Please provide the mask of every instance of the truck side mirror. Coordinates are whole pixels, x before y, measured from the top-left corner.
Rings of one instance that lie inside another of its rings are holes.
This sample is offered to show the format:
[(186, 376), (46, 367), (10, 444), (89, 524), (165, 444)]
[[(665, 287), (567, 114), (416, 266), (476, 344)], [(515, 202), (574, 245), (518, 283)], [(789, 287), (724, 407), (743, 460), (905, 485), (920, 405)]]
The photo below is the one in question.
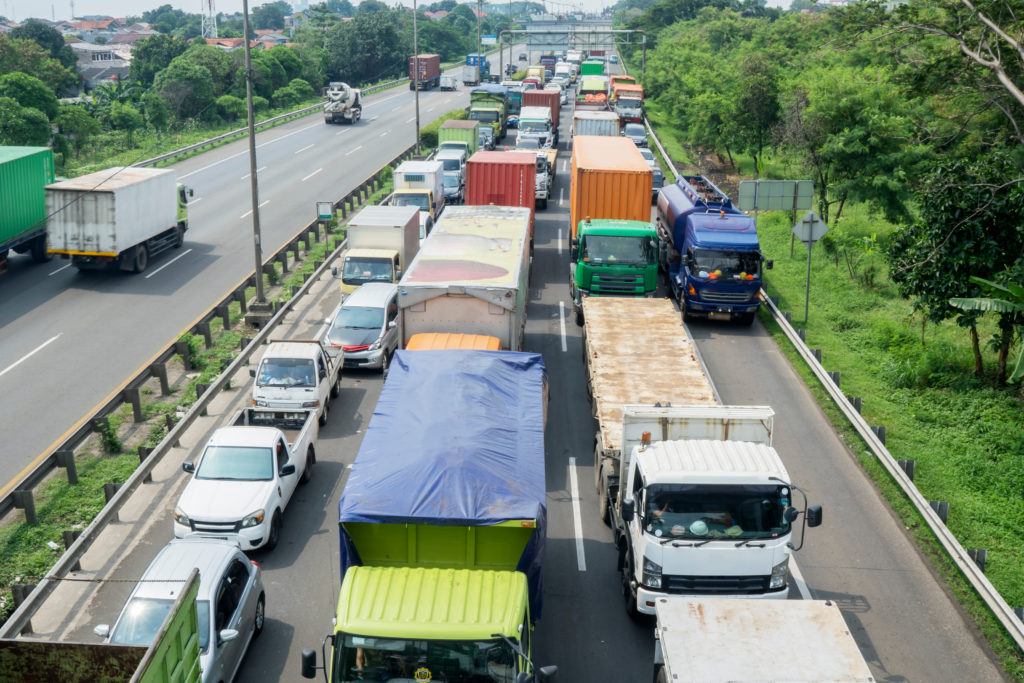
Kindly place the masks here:
[(400, 280), (402, 276), (402, 270), (400, 267), (395, 269), (395, 278), (396, 280)]
[(766, 269), (773, 269), (773, 260), (766, 260), (765, 265)]
[(189, 197), (193, 197), (194, 195), (194, 191), (191, 187), (188, 192)]
[(183, 462), (182, 467), (183, 471), (187, 473), (195, 473), (195, 466), (193, 462), (187, 462)]
[(537, 677), (538, 683), (552, 682), (555, 680), (558, 669), (557, 665), (548, 665), (550, 666), (540, 667), (537, 672)]
[(331, 272), (332, 278), (337, 279), (338, 275), (338, 269), (336, 265), (335, 265), (331, 267)]
[(316, 677), (317, 664), (316, 663), (316, 652), (312, 649), (303, 649), (301, 653), (301, 674), (303, 678), (312, 679)]
[(256, 375), (256, 369), (252, 368), (250, 368), (249, 371), (250, 377), (255, 377)]
[(577, 238), (572, 238), (570, 242), (571, 248), (575, 249), (578, 248), (579, 244), (579, 239)]
[(632, 521), (635, 515), (635, 500), (623, 500), (621, 507), (621, 513), (622, 519), (626, 522)]
[(808, 506), (806, 514), (806, 522), (809, 527), (816, 527), (821, 525), (823, 520), (822, 513), (822, 507), (819, 505)]
[(290, 463), (282, 466), (279, 472), (279, 476), (284, 477), (294, 475), (296, 471), (295, 465)]

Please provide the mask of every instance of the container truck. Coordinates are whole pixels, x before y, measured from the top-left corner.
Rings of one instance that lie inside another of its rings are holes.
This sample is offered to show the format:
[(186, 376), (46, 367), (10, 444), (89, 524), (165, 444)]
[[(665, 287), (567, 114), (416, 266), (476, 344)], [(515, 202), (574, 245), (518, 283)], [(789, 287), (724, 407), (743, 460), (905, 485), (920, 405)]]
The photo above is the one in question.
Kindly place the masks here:
[(52, 258), (47, 249), (45, 187), (54, 182), (54, 164), (52, 150), (44, 147), (25, 147), (1, 146), (0, 151), (0, 272), (6, 271), (8, 254), (12, 250), (20, 254), (29, 253), (35, 262), (45, 262)]
[(490, 63), (487, 59), (485, 54), (470, 54), (466, 56), (465, 65), (475, 67), (478, 72), (478, 82), (486, 82), (491, 80), (491, 76)]
[(317, 666), (316, 650), (302, 651), (302, 676), (313, 679), (321, 668), (326, 680), (459, 681), (540, 683), (552, 679), (557, 667), (535, 668), (530, 660), (533, 625), (542, 613), (542, 568), (547, 524), (544, 458), (544, 434), (548, 388), (541, 355), (494, 351), (445, 350), (441, 351), (398, 351), (338, 503), (342, 583), (334, 622), (322, 645), (323, 667)]
[(576, 239), (580, 221), (606, 218), (641, 221), (648, 221), (651, 215), (650, 202), (652, 179), (652, 170), (632, 142), (621, 137), (591, 136), (581, 135), (574, 138), (571, 167), (572, 175), (570, 193), (570, 239)]
[[(877, 680), (872, 674), (836, 603), (829, 600), (792, 600), (764, 601), (669, 598), (656, 599), (656, 618), (653, 679), (655, 683), (707, 683), (711, 682), (754, 683), (769, 681), (812, 681), (820, 683), (872, 683)], [(719, 651), (725, 656), (708, 656)]]
[(546, 106), (524, 106), (521, 112), (519, 122), (519, 130), (516, 137), (516, 146), (520, 146), (523, 140), (527, 138), (537, 138), (539, 148), (551, 148), (555, 146), (554, 134), (552, 130), (552, 117), (550, 108)]
[(580, 72), (582, 76), (600, 76), (604, 75), (604, 71), (605, 65), (603, 60), (587, 59), (582, 63)]
[(368, 206), (353, 217), (346, 226), (346, 240), (348, 247), (342, 263), (341, 286), (343, 295), (350, 294), (361, 285), (368, 282), (387, 282), (396, 283), (401, 279), (401, 275), (415, 256), (419, 247), (419, 212), (416, 206)]
[(420, 251), (399, 285), (399, 324), (403, 349), (413, 335), (424, 332), (446, 332), (487, 335), (499, 338), (503, 348), (516, 351), (522, 348), (526, 317), (526, 302), (528, 298), (530, 210), (522, 207), (467, 205), (450, 208), (421, 247)]
[(592, 136), (619, 136), (620, 122), (617, 113), (606, 111), (580, 110), (573, 113), (573, 137), (581, 135)]
[(606, 77), (598, 75), (587, 75), (581, 77), (576, 94), (575, 106), (576, 110), (609, 111), (609, 104), (608, 83)]
[(438, 131), (439, 151), (450, 148), (462, 148), (466, 153), (467, 160), (479, 149), (479, 135), (480, 123), (476, 121), (450, 119), (443, 122)]
[(549, 90), (531, 90), (523, 94), (523, 107), (529, 106), (546, 107), (550, 108), (551, 122), (551, 129), (554, 139), (554, 145), (559, 144), (559, 124), (561, 112), (560, 105), (560, 95), (558, 92)]
[(419, 210), (420, 240), (425, 239), (445, 206), (443, 186), (443, 165), (436, 161), (404, 161), (396, 168), (393, 174), (394, 191), (391, 201), (391, 206), (414, 206)]
[(546, 68), (554, 69), (557, 63), (557, 59), (555, 55), (551, 54), (542, 55), (539, 60), (540, 65)]
[(429, 90), (440, 85), (441, 71), (439, 54), (421, 54), (409, 57), (409, 74), (410, 82), (409, 89)]
[(612, 96), (613, 110), (617, 115), (622, 123), (633, 122), (642, 123), (644, 114), (643, 107), (643, 89), (640, 85), (622, 84), (614, 87)]
[(759, 294), (762, 284), (762, 268), (772, 269), (773, 261), (765, 259), (761, 251), (753, 219), (733, 207), (731, 200), (705, 176), (681, 176), (675, 183), (662, 188), (658, 195), (656, 224), (660, 240), (659, 262), (667, 274), (673, 296), (677, 299), (685, 321), (695, 316), (711, 319), (737, 319), (741, 324), (752, 324), (760, 305)]
[(72, 259), (71, 264), (82, 270), (111, 267), (142, 273), (152, 258), (169, 249), (181, 247), (188, 224), (188, 198), (193, 193), (176, 181), (175, 172), (170, 169), (115, 167), (46, 186), (46, 208), (48, 225), (49, 253)]
[[(821, 507), (808, 505), (802, 491), (791, 483), (779, 454), (772, 448), (774, 412), (767, 406), (722, 406), (670, 299), (584, 298), (584, 350), (588, 388), (597, 425), (595, 440), (595, 477), (601, 518), (612, 528), (618, 553), (617, 563), (627, 614), (653, 614), (656, 598), (666, 595), (729, 597), (786, 597), (789, 555), (800, 548), (791, 542), (793, 524), (802, 513), (807, 527), (821, 523)], [(623, 329), (642, 330), (644, 344), (622, 344)], [(803, 511), (794, 506), (796, 492), (801, 494)], [(665, 358), (672, 358), (672, 372), (665, 372)]]
[(578, 227), (577, 237), (570, 244), (570, 292), (577, 325), (583, 325), (582, 299), (591, 296), (642, 296), (653, 297), (656, 293), (658, 273), (656, 230), (650, 222), (629, 220), (599, 219), (590, 221), (584, 220)]
[(518, 124), (518, 117), (522, 107), (522, 82), (513, 80), (501, 81), (501, 85), (507, 88), (508, 94), (508, 127), (516, 127)]
[(496, 141), (501, 139), (507, 134), (507, 90), (502, 86), (494, 84), (487, 84), (473, 89), (470, 94), (470, 120), (478, 121), (492, 128)]
[(440, 91), (454, 91), (458, 89), (459, 78), (454, 76), (450, 76), (442, 74), (440, 77)]
[(201, 683), (200, 654), (200, 637), (196, 599), (199, 589), (200, 574), (193, 568), (163, 619), (156, 636), (148, 646), (138, 646), (103, 643), (87, 643), (30, 639), (0, 639), (0, 671), (3, 679), (23, 683), (93, 683), (100, 681), (107, 683)]
[(536, 198), (536, 171), (537, 167), (536, 152), (532, 151), (518, 152), (482, 151), (472, 156), (467, 164), (466, 204), (481, 206), (490, 205), (510, 207), (523, 207), (530, 210), (530, 243), (532, 247), (533, 238)]
[(361, 91), (353, 88), (343, 82), (331, 82), (324, 91), (325, 102), (324, 107), (325, 122), (331, 124), (340, 122), (344, 123), (355, 124), (361, 116)]
[(531, 66), (526, 69), (526, 74), (524, 79), (536, 79), (539, 88), (543, 88), (546, 81), (544, 67), (534, 65), (536, 66)]
[(611, 74), (609, 77), (609, 84), (612, 89), (621, 84), (628, 84), (637, 85), (637, 79), (633, 76), (625, 74)]

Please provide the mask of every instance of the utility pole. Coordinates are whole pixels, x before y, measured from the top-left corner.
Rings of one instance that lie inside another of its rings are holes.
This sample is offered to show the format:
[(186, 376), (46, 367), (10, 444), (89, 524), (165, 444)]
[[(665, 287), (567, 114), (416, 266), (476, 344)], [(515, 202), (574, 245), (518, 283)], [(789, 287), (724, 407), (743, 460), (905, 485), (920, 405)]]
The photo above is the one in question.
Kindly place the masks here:
[(413, 67), (412, 72), (415, 92), (414, 96), (415, 102), (415, 155), (420, 154), (420, 123), (419, 90), (420, 60), (418, 51), (417, 2), (413, 0), (413, 12), (414, 44)]
[[(482, 0), (477, 0), (477, 55), (482, 55), (481, 46), (481, 24), (482, 4)], [(478, 59), (482, 60), (482, 57), (478, 57)]]
[(263, 277), (260, 222), (259, 217), (259, 206), (253, 99), (252, 89), (253, 77), (250, 49), (248, 0), (243, 0), (243, 32), (244, 60), (246, 79), (247, 109), (249, 149), (252, 214), (255, 266), (256, 305), (262, 305), (266, 304), (263, 286)]

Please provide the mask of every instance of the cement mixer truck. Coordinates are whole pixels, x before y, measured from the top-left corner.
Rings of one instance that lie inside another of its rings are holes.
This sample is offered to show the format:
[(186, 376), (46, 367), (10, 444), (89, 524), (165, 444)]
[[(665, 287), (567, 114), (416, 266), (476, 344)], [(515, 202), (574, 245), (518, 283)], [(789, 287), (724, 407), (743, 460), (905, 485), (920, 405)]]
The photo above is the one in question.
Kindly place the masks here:
[(361, 115), (361, 94), (360, 90), (352, 88), (344, 82), (331, 82), (324, 92), (325, 99), (324, 108), (325, 123), (348, 123), (353, 124), (357, 122)]

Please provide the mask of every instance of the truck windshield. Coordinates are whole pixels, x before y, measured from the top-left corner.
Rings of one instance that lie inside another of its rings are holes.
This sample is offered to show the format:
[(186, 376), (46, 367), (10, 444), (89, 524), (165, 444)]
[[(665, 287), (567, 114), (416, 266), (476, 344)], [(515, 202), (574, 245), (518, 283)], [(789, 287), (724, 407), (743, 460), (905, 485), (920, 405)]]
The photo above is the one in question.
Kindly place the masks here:
[(342, 646), (334, 649), (334, 656), (332, 681), (346, 683), (363, 680), (442, 681), (449, 683), (515, 683), (515, 655), (508, 645), (499, 641), (450, 641), (377, 638), (338, 634), (337, 639)]
[(343, 265), (342, 280), (345, 284), (359, 285), (369, 282), (393, 282), (393, 262), (390, 258), (357, 257), (348, 257)]
[(248, 481), (268, 481), (273, 479), (273, 461), (271, 449), (267, 448), (255, 447), (209, 446), (205, 451), (195, 475), (196, 479)]
[(425, 194), (401, 194), (394, 197), (393, 202), (393, 206), (414, 206), (423, 211), (429, 211), (429, 197)]
[(644, 513), (642, 524), (647, 532), (659, 537), (698, 539), (718, 538), (761, 539), (777, 538), (789, 533), (790, 526), (783, 516), (784, 509), (790, 504), (789, 487), (777, 485), (681, 485), (652, 485), (644, 492)]
[(545, 120), (522, 120), (521, 118), (519, 125), (520, 131), (531, 132), (537, 132), (542, 133), (547, 132), (550, 128), (549, 122)]
[(594, 264), (649, 265), (655, 263), (655, 253), (651, 237), (602, 235), (585, 235), (582, 239), (582, 260)]
[(256, 385), (262, 387), (311, 387), (316, 385), (313, 359), (304, 358), (264, 358), (261, 363), (256, 378)]
[(540, 149), (540, 142), (539, 138), (531, 136), (522, 136), (517, 139), (517, 148), (524, 149)]
[(641, 101), (633, 99), (623, 99), (621, 98), (617, 100), (617, 106), (620, 110), (629, 111), (639, 111), (641, 108)]
[(485, 122), (497, 122), (498, 118), (497, 112), (493, 111), (486, 111), (474, 110), (470, 112), (470, 119)]
[(691, 274), (702, 278), (732, 280), (754, 280), (759, 276), (760, 256), (758, 252), (742, 252), (700, 249), (694, 251), (694, 264), (691, 270)]

